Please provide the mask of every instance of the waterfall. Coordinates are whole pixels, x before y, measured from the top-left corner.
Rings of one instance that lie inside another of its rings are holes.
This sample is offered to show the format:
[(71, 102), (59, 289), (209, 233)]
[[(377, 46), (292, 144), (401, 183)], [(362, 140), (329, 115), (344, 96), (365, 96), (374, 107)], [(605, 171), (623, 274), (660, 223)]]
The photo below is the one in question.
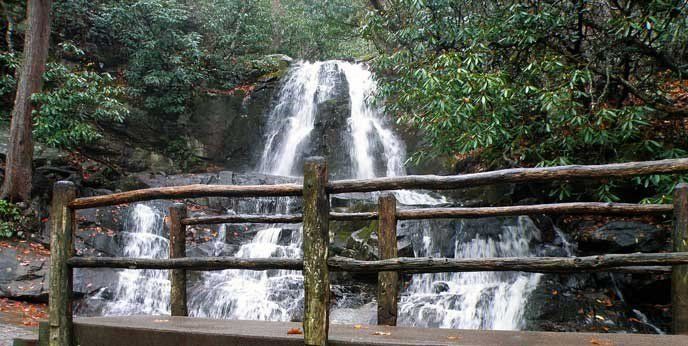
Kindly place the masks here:
[[(113, 292), (113, 299), (104, 306), (103, 315), (126, 315), (134, 312), (146, 314), (169, 314), (170, 284), (167, 270), (136, 270), (128, 269), (119, 272), (117, 283)], [(144, 204), (137, 204), (129, 211), (129, 215), (125, 225), (125, 230), (122, 234), (125, 245), (123, 251), (124, 257), (141, 258), (167, 258), (169, 254), (169, 240), (163, 236), (163, 214), (156, 209)]]
[(269, 131), (259, 167), (259, 171), (264, 173), (285, 176), (295, 175), (294, 169), (298, 154), (303, 152), (308, 144), (309, 137), (315, 125), (318, 104), (330, 99), (333, 95), (337, 75), (336, 64), (321, 62), (303, 62), (296, 68), (292, 69), (287, 76), (279, 93), (278, 102), (268, 116), (269, 122)]
[[(374, 102), (377, 86), (372, 74), (364, 65), (334, 60), (322, 62), (300, 62), (290, 71), (279, 93), (276, 105), (268, 116), (268, 131), (265, 145), (258, 170), (263, 173), (278, 175), (295, 175), (300, 173), (300, 164), (305, 156), (311, 152), (309, 145), (319, 116), (329, 116), (318, 112), (319, 105), (330, 100), (337, 95), (341, 77), (347, 82), (350, 111), (346, 129), (339, 129), (348, 135), (343, 146), (349, 146), (347, 164), (351, 168), (348, 177), (359, 178), (371, 178), (379, 176), (398, 176), (407, 174), (404, 167), (406, 149), (402, 141), (398, 139)], [(445, 197), (409, 191), (394, 191), (400, 203), (409, 205), (446, 203)], [(382, 148), (380, 153), (375, 147), (378, 143)], [(376, 167), (384, 167), (383, 171)]]
[[(448, 328), (513, 330), (521, 328), (524, 309), (529, 295), (539, 282), (541, 274), (513, 272), (470, 272), (458, 273), (417, 274), (413, 276), (411, 283), (403, 294), (399, 303), (400, 325)], [(442, 228), (444, 232), (450, 231), (454, 238), (453, 242), (448, 241), (449, 237), (438, 237), (432, 233), (442, 232), (428, 222), (412, 227), (422, 234), (418, 240), (419, 246), (414, 246), (416, 257), (444, 257), (467, 258), (500, 257), (519, 257), (534, 256), (535, 252), (533, 244), (540, 239), (540, 232), (529, 217), (497, 219), (487, 224), (479, 224), (472, 220), (462, 220), (452, 229), (451, 225), (443, 224)]]
[[(201, 278), (192, 288), (188, 306), (190, 316), (214, 318), (253, 320), (289, 321), (300, 315), (303, 299), (303, 277), (299, 271), (279, 270), (260, 271), (240, 270), (225, 270), (214, 272), (203, 272)], [(300, 229), (294, 230), (285, 229), (276, 225), (270, 225), (262, 229), (258, 230), (251, 241), (240, 246), (234, 257), (251, 258), (285, 257), (290, 258), (301, 258), (301, 236)], [(252, 212), (265, 213), (275, 213), (275, 207), (284, 213), (288, 213), (292, 202), (291, 198), (279, 198), (276, 203), (270, 203), (276, 200), (258, 199), (256, 204), (251, 208)], [(226, 239), (226, 225), (221, 225), (219, 234), (214, 243), (215, 253), (218, 254)]]
[[(289, 321), (300, 308), (299, 304), (303, 298), (303, 291), (291, 288), (302, 286), (302, 278), (299, 272), (285, 270), (263, 271), (232, 270), (204, 273), (203, 278), (192, 291), (196, 293), (189, 300), (190, 316), (218, 318)], [(252, 241), (241, 246), (235, 257), (254, 258), (281, 257), (301, 257), (300, 237), (293, 237), (288, 245), (278, 245), (282, 228), (272, 227), (258, 231)]]
[[(263, 153), (257, 170), (263, 173), (291, 176), (299, 175), (303, 159), (322, 149), (322, 138), (335, 134), (340, 142), (328, 151), (340, 150), (346, 178), (363, 178), (405, 175), (406, 148), (373, 101), (377, 87), (372, 74), (364, 65), (340, 61), (299, 62), (288, 73), (277, 96), (275, 105), (269, 113)], [(528, 297), (540, 280), (541, 275), (509, 272), (414, 274), (410, 283), (402, 292), (399, 307), (400, 324), (431, 327), (501, 329), (520, 329)], [(226, 270), (198, 273), (189, 288), (189, 311), (191, 316), (218, 318), (272, 320), (300, 320), (303, 307), (303, 277), (299, 271), (274, 270), (264, 271)], [(451, 257), (464, 258), (537, 255), (533, 245), (541, 238), (539, 231), (528, 217), (499, 219), (499, 223), (479, 223), (475, 220), (445, 221), (404, 221), (399, 225), (408, 228), (407, 237), (411, 239), (415, 256)], [(104, 314), (163, 314), (169, 312), (169, 283), (166, 271), (146, 270), (126, 270), (121, 272), (113, 297)], [(124, 255), (128, 257), (165, 258), (170, 245), (163, 236), (163, 214), (146, 205), (138, 204), (132, 208), (125, 238)], [(247, 227), (246, 231), (256, 233), (231, 254), (237, 257), (252, 258), (278, 257), (301, 258), (301, 229), (276, 224)], [(287, 214), (294, 211), (292, 198), (238, 199), (229, 213)], [(337, 301), (332, 321), (367, 322), (374, 318), (374, 300), (359, 307)], [(344, 127), (322, 134), (329, 114), (322, 109), (343, 96), (349, 101)], [(434, 205), (447, 202), (445, 198), (420, 191), (394, 191), (401, 205)], [(222, 225), (211, 245), (210, 253), (215, 256), (224, 255), (229, 226)]]

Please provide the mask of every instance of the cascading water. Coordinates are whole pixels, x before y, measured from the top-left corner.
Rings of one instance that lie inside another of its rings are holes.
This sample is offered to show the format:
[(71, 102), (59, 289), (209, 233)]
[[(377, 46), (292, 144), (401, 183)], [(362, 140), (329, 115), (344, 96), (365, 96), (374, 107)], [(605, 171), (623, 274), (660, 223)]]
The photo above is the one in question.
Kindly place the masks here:
[[(284, 270), (256, 271), (242, 270), (226, 270), (222, 271), (203, 273), (201, 279), (191, 290), (193, 294), (188, 303), (190, 315), (198, 317), (287, 321), (297, 316), (303, 300), (303, 279), (300, 272)], [(272, 225), (258, 231), (251, 241), (241, 246), (233, 257), (254, 258), (280, 257), (295, 258), (301, 257), (301, 234), (299, 229), (285, 229), (276, 225)], [(276, 203), (268, 203), (271, 207), (266, 207), (265, 202), (275, 202), (259, 199), (251, 211), (263, 213), (275, 212), (275, 205), (281, 213), (289, 213), (291, 198), (279, 198)], [(221, 225), (219, 235), (215, 241), (216, 256), (226, 240), (226, 225)]]
[[(113, 292), (113, 299), (104, 306), (103, 315), (125, 315), (134, 312), (148, 314), (164, 314), (169, 313), (169, 306), (170, 284), (167, 270), (133, 270), (127, 269), (118, 273), (118, 280)], [(167, 258), (169, 253), (169, 240), (163, 236), (163, 215), (155, 208), (142, 204), (136, 204), (130, 211), (126, 226), (126, 230), (123, 234), (125, 245), (123, 252), (124, 257), (143, 258)]]
[[(372, 74), (362, 65), (339, 61), (301, 62), (292, 68), (284, 81), (275, 106), (268, 116), (268, 130), (264, 149), (258, 171), (275, 175), (298, 175), (304, 157), (312, 154), (314, 132), (323, 113), (318, 110), (337, 96), (343, 86), (347, 87), (350, 112), (344, 129), (338, 129), (344, 142), (339, 145), (346, 150), (348, 173), (346, 177), (363, 178), (404, 175), (405, 148), (371, 100), (377, 90)], [(518, 329), (521, 325), (524, 306), (529, 294), (537, 284), (540, 276), (536, 274), (498, 273), (416, 274), (400, 300), (400, 322), (407, 325), (461, 328)], [(189, 311), (192, 316), (240, 319), (292, 320), (301, 318), (303, 299), (303, 279), (300, 272), (278, 270), (257, 272), (253, 271), (226, 270), (202, 273), (190, 289)], [(412, 232), (415, 256), (467, 257), (520, 256), (535, 255), (530, 242), (539, 237), (539, 232), (528, 218), (519, 218), (516, 224), (503, 225), (489, 237), (470, 232), (470, 227), (463, 221), (453, 228), (444, 223), (433, 224), (429, 221), (403, 222)], [(114, 295), (114, 301), (108, 304), (105, 314), (168, 313), (169, 282), (166, 271), (122, 271)], [(162, 216), (146, 205), (136, 205), (132, 211), (133, 227), (128, 234), (124, 255), (132, 257), (166, 257), (169, 243), (162, 237)], [(283, 257), (296, 258), (301, 256), (301, 230), (279, 225), (270, 225), (263, 228), (253, 228), (256, 232), (250, 241), (243, 243), (233, 255), (237, 257)], [(292, 212), (292, 198), (255, 199), (238, 205), (228, 212), (284, 214)], [(445, 198), (419, 192), (395, 191), (399, 202), (405, 205), (433, 205), (446, 202)], [(374, 311), (369, 303), (359, 310), (361, 315), (340, 303), (335, 309), (347, 310), (341, 321), (369, 322)], [(223, 254), (227, 233), (223, 225), (210, 253), (217, 256)], [(447, 239), (439, 235), (448, 233), (446, 228), (453, 229), (453, 238)]]
[[(535, 274), (511, 272), (471, 272), (467, 273), (446, 273), (414, 275), (411, 283), (402, 296), (399, 305), (400, 324), (426, 327), (513, 330), (521, 327), (525, 304), (530, 293), (538, 284), (541, 274)], [(444, 226), (442, 231), (446, 232), (448, 227), (453, 233), (453, 244), (446, 235), (442, 237), (432, 235), (439, 231), (427, 223), (414, 226), (422, 235), (417, 241), (420, 245), (414, 247), (417, 257), (444, 257), (467, 258), (496, 257), (521, 257), (534, 255), (533, 242), (540, 239), (540, 232), (529, 217), (498, 219), (488, 224), (491, 229), (471, 221), (460, 220), (453, 228)]]
[[(379, 176), (398, 176), (407, 174), (404, 167), (406, 148), (385, 122), (379, 108), (374, 105), (373, 100), (377, 91), (377, 85), (372, 74), (364, 65), (334, 60), (314, 63), (302, 62), (292, 69), (282, 86), (277, 104), (268, 117), (269, 126), (266, 143), (258, 170), (263, 173), (278, 175), (294, 175), (299, 173), (299, 164), (307, 154), (312, 133), (318, 120), (318, 106), (335, 97), (342, 75), (347, 84), (350, 112), (346, 129), (340, 129), (348, 134), (343, 145), (349, 146), (348, 161), (350, 172), (348, 177), (359, 178), (371, 178)], [(400, 203), (409, 205), (446, 203), (446, 199), (441, 196), (433, 197), (426, 193), (417, 193), (409, 191), (395, 191)], [(378, 152), (375, 148), (378, 143), (382, 148), (382, 152)], [(377, 167), (384, 167), (383, 171)]]

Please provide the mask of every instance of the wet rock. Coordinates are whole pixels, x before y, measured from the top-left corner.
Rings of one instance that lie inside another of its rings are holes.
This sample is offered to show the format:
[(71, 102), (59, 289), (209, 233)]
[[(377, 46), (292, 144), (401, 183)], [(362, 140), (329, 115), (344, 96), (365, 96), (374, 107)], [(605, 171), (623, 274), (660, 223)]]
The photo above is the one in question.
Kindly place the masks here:
[(105, 229), (98, 226), (93, 226), (85, 229), (80, 228), (76, 233), (75, 246), (77, 255), (84, 256), (96, 256), (115, 257), (121, 255), (121, 247), (122, 249), (121, 238), (114, 231)]
[(656, 252), (662, 250), (666, 245), (666, 240), (667, 236), (665, 231), (657, 226), (635, 221), (611, 221), (601, 227), (597, 227), (587, 222), (580, 222), (574, 231), (573, 237), (578, 243), (579, 250), (584, 254), (613, 253)]
[(74, 291), (77, 296), (86, 295), (91, 295), (106, 288), (110, 292), (115, 289), (117, 283), (118, 273), (122, 271), (122, 269), (105, 268), (78, 268), (74, 270)]
[(435, 294), (439, 294), (440, 293), (449, 291), (450, 287), (449, 286), (446, 282), (434, 282), (433, 285), (432, 289)]
[(49, 256), (37, 254), (28, 247), (12, 245), (12, 247), (4, 247), (0, 248), (0, 297), (19, 300), (40, 301), (47, 301), (49, 288), (49, 283), (48, 279), (49, 271)]

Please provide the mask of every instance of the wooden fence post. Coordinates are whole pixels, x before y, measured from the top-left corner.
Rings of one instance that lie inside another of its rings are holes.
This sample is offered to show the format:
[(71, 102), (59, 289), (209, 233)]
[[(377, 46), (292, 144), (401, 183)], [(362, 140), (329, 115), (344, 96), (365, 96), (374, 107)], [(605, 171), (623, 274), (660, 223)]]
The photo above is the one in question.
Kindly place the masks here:
[[(396, 199), (394, 195), (390, 194), (379, 197), (378, 214), (378, 237), (379, 259), (388, 259), (397, 257), (397, 229), (396, 206)], [(377, 313), (378, 325), (384, 325), (395, 326), (397, 322), (397, 303), (399, 287), (399, 277), (397, 272), (379, 272), (378, 277), (377, 298), (378, 302)]]
[[(169, 227), (170, 233), (169, 258), (181, 258), (185, 257), (186, 246), (186, 226), (181, 224), (181, 220), (186, 218), (187, 211), (185, 203), (176, 203), (169, 208), (169, 217), (170, 223)], [(170, 291), (171, 311), (171, 316), (188, 316), (187, 303), (187, 289), (186, 270), (182, 269), (171, 269), (170, 273), (171, 293)]]
[(72, 300), (73, 276), (72, 270), (67, 264), (67, 260), (74, 255), (73, 238), (73, 228), (75, 224), (74, 211), (67, 205), (76, 198), (76, 186), (70, 181), (59, 181), (53, 186), (51, 207), (50, 211), (51, 251), (49, 305), (49, 346), (74, 346), (72, 316)]
[[(688, 334), (688, 265), (672, 266), (672, 275), (671, 279), (672, 285), (672, 296), (673, 332), (676, 334)], [(688, 184), (680, 183), (675, 188), (673, 201), (674, 206), (673, 252), (679, 252), (688, 251)]]
[(304, 320), (303, 324), (305, 345), (327, 346), (329, 322), (329, 297), (330, 293), (329, 272), (327, 264), (329, 243), (329, 199), (326, 189), (328, 178), (327, 164), (322, 157), (313, 157), (307, 159), (304, 165), (303, 200), (303, 250), (304, 266), (303, 270), (304, 280), (305, 299)]

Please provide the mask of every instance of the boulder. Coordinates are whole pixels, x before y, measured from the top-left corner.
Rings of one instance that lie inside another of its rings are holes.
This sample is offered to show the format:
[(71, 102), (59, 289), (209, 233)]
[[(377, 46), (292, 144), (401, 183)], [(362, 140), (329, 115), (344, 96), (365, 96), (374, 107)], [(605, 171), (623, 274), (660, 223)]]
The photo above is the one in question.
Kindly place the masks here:
[(598, 227), (590, 222), (581, 222), (573, 231), (573, 237), (578, 243), (579, 250), (584, 254), (615, 253), (652, 252), (657, 252), (667, 248), (667, 232), (663, 229), (657, 226), (637, 221), (620, 221), (618, 220), (609, 222), (600, 227)]
[(31, 243), (8, 243), (4, 242), (0, 246), (0, 297), (19, 300), (38, 301), (47, 301), (49, 288), (49, 283), (48, 279), (50, 258), (46, 252), (38, 250), (30, 245)]

